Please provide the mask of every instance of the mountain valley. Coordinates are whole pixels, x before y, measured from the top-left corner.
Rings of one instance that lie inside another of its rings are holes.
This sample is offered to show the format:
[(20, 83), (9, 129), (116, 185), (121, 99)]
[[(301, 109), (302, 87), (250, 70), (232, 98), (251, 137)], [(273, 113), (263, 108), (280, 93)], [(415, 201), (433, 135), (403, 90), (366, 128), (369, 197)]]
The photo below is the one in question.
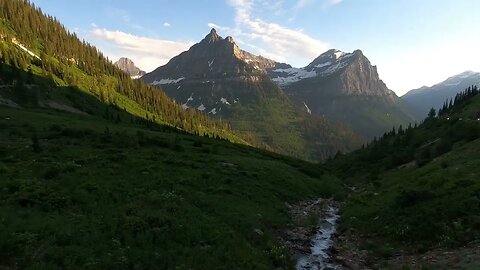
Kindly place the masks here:
[[(98, 48), (79, 37), (29, 0), (0, 0), (0, 213), (0, 269), (298, 269), (480, 269), (480, 97), (478, 73), (464, 72), (436, 85), (415, 90), (400, 98), (380, 79), (376, 68), (360, 50), (347, 53), (334, 49), (324, 52), (305, 67), (298, 68), (241, 50), (245, 36), (236, 29), (232, 32), (240, 35), (236, 43), (232, 37), (223, 38), (213, 29), (198, 43), (151, 72), (145, 73), (127, 56), (113, 63)], [(128, 27), (137, 28), (130, 17), (117, 15)], [(172, 24), (165, 22), (163, 31), (176, 31)], [(261, 27), (263, 21), (253, 19), (250, 25)], [(120, 42), (136, 36), (129, 35)]]
[(285, 94), (267, 75), (266, 70), (276, 65), (274, 61), (240, 50), (231, 37), (223, 38), (218, 35), (214, 28), (200, 43), (195, 45), (187, 51), (174, 58), (164, 66), (158, 68), (142, 77), (145, 82), (158, 86), (169, 96), (186, 109), (190, 108), (201, 111), (213, 117), (220, 118), (228, 123), (236, 133), (257, 145), (277, 152), (311, 160), (324, 159), (338, 152), (348, 152), (360, 146), (362, 139), (351, 131), (347, 126), (333, 122), (324, 117), (311, 115), (295, 105)]

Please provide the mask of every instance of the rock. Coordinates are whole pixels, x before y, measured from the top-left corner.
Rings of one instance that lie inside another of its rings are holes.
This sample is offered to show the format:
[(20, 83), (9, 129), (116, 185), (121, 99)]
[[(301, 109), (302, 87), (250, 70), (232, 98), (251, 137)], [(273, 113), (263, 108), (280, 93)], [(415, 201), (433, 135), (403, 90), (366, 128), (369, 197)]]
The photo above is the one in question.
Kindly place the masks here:
[(287, 202), (284, 203), (284, 204), (287, 209), (292, 209), (292, 206)]
[(120, 58), (117, 62), (113, 63), (120, 69), (131, 76), (132, 77), (140, 77), (146, 74), (146, 72), (138, 68), (131, 59), (123, 57), (124, 58)]
[(219, 163), (222, 165), (220, 166), (232, 168), (237, 168), (238, 166), (238, 165), (231, 163), (223, 162)]
[(254, 232), (261, 236), (265, 235), (264, 234), (263, 231), (257, 228), (253, 230), (256, 231)]

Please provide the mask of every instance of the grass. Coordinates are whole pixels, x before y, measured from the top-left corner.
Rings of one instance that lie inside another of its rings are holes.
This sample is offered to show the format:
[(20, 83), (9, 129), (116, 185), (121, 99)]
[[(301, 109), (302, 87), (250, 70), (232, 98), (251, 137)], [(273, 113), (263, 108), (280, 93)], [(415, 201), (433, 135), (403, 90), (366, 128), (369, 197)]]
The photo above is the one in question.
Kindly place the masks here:
[[(39, 109), (22, 110), (0, 107), (0, 209), (2, 216), (0, 223), (0, 264), (3, 268), (46, 269), (152, 268), (167, 269), (259, 269), (290, 268), (292, 264), (284, 247), (276, 240), (275, 232), (290, 221), (283, 203), (344, 192), (336, 178), (323, 176), (312, 164), (219, 140), (197, 137), (167, 130), (163, 132), (145, 129), (128, 123), (113, 124), (105, 119)], [(257, 235), (253, 229), (261, 229), (265, 235)]]
[[(430, 117), (417, 127), (393, 131), (366, 147), (346, 155), (341, 155), (325, 164), (324, 169), (341, 178), (344, 183), (355, 188), (353, 193), (348, 196), (341, 210), (342, 221), (340, 230), (346, 229), (359, 240), (354, 243), (357, 249), (368, 251), (368, 259), (372, 265), (387, 260), (394, 255), (418, 255), (430, 251), (440, 250), (459, 251), (462, 247), (480, 240), (480, 161), (477, 156), (480, 151), (479, 125), (478, 118), (480, 97), (474, 96), (459, 103), (440, 117)], [(475, 264), (467, 264), (462, 268), (475, 267)]]
[(480, 175), (480, 162), (476, 157), (480, 149), (480, 139), (461, 146), (420, 168), (413, 167), (394, 170), (389, 171), (380, 176), (380, 185), (374, 191), (368, 190), (362, 192), (350, 199), (343, 212), (345, 227), (356, 227), (369, 234), (385, 237), (395, 242), (400, 242), (414, 248), (422, 250), (438, 246), (453, 246), (459, 242), (466, 242), (480, 238), (480, 184), (478, 180)]

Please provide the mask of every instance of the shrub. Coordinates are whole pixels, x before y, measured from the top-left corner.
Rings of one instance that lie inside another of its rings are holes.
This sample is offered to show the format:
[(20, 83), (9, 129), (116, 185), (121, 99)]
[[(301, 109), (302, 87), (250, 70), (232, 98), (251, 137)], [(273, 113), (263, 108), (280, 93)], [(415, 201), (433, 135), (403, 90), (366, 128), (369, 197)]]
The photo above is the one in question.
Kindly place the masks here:
[(194, 147), (200, 147), (198, 148), (202, 147), (202, 143), (200, 139), (196, 139), (193, 144)]
[(439, 156), (448, 152), (451, 151), (453, 145), (453, 141), (449, 139), (443, 138), (442, 138), (435, 148), (435, 156)]
[(37, 153), (38, 153), (42, 152), (42, 148), (39, 141), (38, 136), (35, 132), (32, 137), (32, 147), (34, 152)]
[(422, 202), (430, 200), (435, 196), (432, 192), (425, 190), (403, 190), (395, 199), (394, 205), (397, 207), (402, 208), (411, 207), (416, 205)]
[(180, 137), (178, 135), (174, 137), (173, 144), (173, 149), (178, 152), (180, 152), (184, 151), (184, 147), (181, 144), (182, 141)]
[(45, 171), (44, 176), (43, 174), (44, 179), (49, 180), (56, 178), (60, 175), (60, 169), (56, 167), (50, 167)]
[(1, 162), (0, 163), (0, 174), (6, 174), (8, 171), (8, 167), (4, 164)]
[(425, 147), (416, 155), (415, 160), (418, 166), (421, 167), (429, 163), (432, 159), (431, 152), (429, 147)]

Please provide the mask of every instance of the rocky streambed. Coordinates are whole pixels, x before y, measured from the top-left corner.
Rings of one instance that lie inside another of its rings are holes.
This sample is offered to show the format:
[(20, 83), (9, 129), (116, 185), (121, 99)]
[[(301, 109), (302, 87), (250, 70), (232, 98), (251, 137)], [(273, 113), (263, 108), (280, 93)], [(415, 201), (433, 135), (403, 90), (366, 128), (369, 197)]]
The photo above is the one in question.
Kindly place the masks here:
[(284, 239), (285, 243), (290, 249), (296, 261), (296, 269), (301, 270), (341, 269), (334, 259), (331, 253), (334, 243), (337, 222), (339, 218), (338, 211), (338, 204), (332, 200), (318, 199), (303, 202), (297, 205), (292, 206), (288, 205), (291, 214), (296, 224), (294, 228), (285, 232)]

